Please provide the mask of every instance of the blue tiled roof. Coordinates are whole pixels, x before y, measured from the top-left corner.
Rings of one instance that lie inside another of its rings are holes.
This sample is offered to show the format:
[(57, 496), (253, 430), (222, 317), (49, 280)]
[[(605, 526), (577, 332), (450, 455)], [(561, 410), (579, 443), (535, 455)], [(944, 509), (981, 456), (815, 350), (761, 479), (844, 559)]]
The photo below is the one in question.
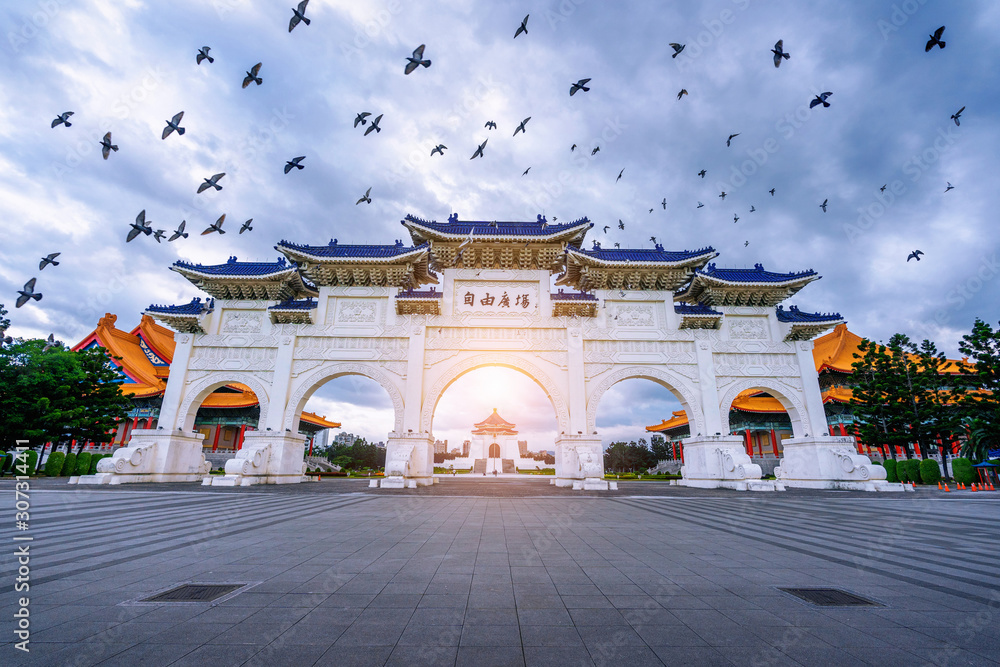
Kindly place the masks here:
[(264, 276), (277, 273), (281, 273), (296, 268), (296, 264), (287, 262), (285, 258), (281, 256), (276, 262), (239, 262), (235, 256), (231, 256), (225, 264), (213, 265), (194, 264), (179, 260), (170, 268), (190, 270), (209, 275), (228, 276)]
[(550, 293), (550, 300), (583, 301), (592, 301), (596, 302), (598, 300), (595, 295), (583, 292), (571, 292), (567, 293), (560, 288), (557, 293)]
[(396, 299), (405, 299), (409, 298), (416, 299), (439, 298), (443, 298), (443, 293), (436, 292), (436, 288), (433, 287), (428, 290), (418, 290), (410, 289), (403, 291), (396, 295)]
[(408, 214), (401, 223), (405, 226), (408, 222), (444, 234), (463, 236), (468, 236), (471, 230), (474, 236), (549, 236), (584, 226), (588, 229), (594, 225), (585, 217), (572, 222), (559, 224), (548, 224), (543, 216), (539, 215), (536, 221), (532, 222), (486, 221), (459, 221), (456, 215), (451, 216), (446, 224), (433, 221), (427, 221)]
[(782, 322), (799, 323), (818, 323), (840, 321), (843, 319), (839, 313), (829, 313), (825, 314), (817, 313), (806, 313), (799, 310), (797, 306), (790, 306), (788, 310), (784, 310), (783, 306), (779, 305), (777, 308), (776, 313), (778, 320)]
[(599, 243), (595, 242), (592, 250), (585, 250), (568, 248), (567, 253), (571, 252), (604, 261), (619, 262), (635, 262), (644, 263), (663, 262), (667, 263), (680, 262), (710, 255), (717, 255), (716, 251), (711, 246), (696, 250), (670, 251), (664, 250), (662, 245), (658, 244), (652, 249), (643, 248), (639, 249), (602, 249)]
[(203, 303), (200, 297), (194, 297), (190, 303), (181, 305), (160, 305), (156, 304), (150, 305), (147, 309), (148, 312), (173, 315), (199, 315), (206, 312), (210, 312), (214, 307), (214, 299), (209, 299)]
[(336, 239), (332, 239), (327, 246), (313, 246), (296, 244), (283, 240), (275, 247), (279, 252), (283, 248), (314, 256), (334, 258), (361, 258), (384, 259), (407, 254), (428, 247), (427, 243), (416, 246), (406, 246), (398, 239), (394, 245), (340, 245)]
[(754, 269), (735, 269), (717, 268), (715, 263), (710, 263), (704, 269), (697, 271), (698, 275), (703, 275), (730, 282), (763, 283), (780, 283), (817, 275), (813, 269), (800, 272), (784, 273), (778, 273), (765, 270), (761, 264), (755, 264)]
[(310, 297), (303, 300), (288, 300), (269, 307), (268, 310), (308, 310), (317, 308), (318, 302), (314, 299)]
[(724, 314), (714, 310), (710, 307), (701, 303), (695, 304), (691, 304), (680, 302), (674, 305), (675, 312), (682, 315), (699, 316), (721, 316)]

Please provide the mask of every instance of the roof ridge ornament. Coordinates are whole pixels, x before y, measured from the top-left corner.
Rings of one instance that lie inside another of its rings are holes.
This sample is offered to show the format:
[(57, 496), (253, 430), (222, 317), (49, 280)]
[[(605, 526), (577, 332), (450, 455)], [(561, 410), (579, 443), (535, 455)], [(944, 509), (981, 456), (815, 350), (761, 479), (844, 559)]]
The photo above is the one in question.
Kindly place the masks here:
[(457, 212), (453, 212), (448, 218), (448, 223), (453, 224), (457, 223), (458, 221), (458, 214)]

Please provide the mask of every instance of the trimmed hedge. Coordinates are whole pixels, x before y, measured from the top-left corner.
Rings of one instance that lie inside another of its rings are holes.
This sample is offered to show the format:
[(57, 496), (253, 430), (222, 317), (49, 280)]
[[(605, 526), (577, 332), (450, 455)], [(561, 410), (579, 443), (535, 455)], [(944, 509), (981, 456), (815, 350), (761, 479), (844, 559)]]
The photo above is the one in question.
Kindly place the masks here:
[(886, 482), (895, 483), (900, 481), (897, 475), (897, 461), (891, 458), (885, 460), (883, 463), (887, 473)]
[(70, 476), (75, 474), (77, 459), (77, 454), (71, 452), (66, 455), (65, 461), (61, 472), (61, 476)]
[[(36, 474), (36, 469), (38, 462), (38, 452), (34, 450), (29, 450), (27, 453), (27, 461), (23, 467), (25, 475), (32, 475)], [(18, 475), (22, 475), (21, 471), (16, 468), (21, 467), (15, 462), (15, 473)]]
[(917, 459), (907, 459), (905, 462), (907, 481), (917, 484), (918, 483), (922, 483), (921, 479), (920, 470), (921, 460)]
[(932, 485), (937, 483), (942, 479), (941, 475), (940, 468), (936, 460), (932, 459), (925, 459), (920, 462), (920, 467), (919, 467), (922, 483)]
[(15, 456), (15, 452), (5, 452), (3, 460), (2, 470), (0, 470), (0, 475), (4, 475), (11, 470), (14, 460)]
[(97, 470), (97, 464), (100, 460), (104, 458), (104, 454), (96, 453), (91, 457), (90, 466), (88, 474), (96, 474)]
[(83, 452), (78, 455), (75, 469), (73, 474), (78, 476), (87, 475), (91, 466), (92, 453), (88, 452)]
[(45, 475), (52, 477), (60, 476), (65, 460), (65, 454), (61, 452), (54, 452), (49, 455), (46, 461), (44, 468)]
[(972, 463), (969, 459), (962, 457), (952, 459), (952, 469), (955, 483), (970, 484), (976, 481), (975, 471), (972, 467)]

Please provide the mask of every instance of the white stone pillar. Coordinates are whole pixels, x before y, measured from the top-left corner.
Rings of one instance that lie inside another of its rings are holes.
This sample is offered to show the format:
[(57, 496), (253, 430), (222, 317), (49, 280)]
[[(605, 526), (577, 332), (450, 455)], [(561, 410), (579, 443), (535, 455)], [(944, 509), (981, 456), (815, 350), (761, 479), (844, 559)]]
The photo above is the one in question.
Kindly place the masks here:
[[(703, 438), (719, 434), (725, 437), (729, 433), (722, 433), (723, 428), (722, 411), (725, 410), (727, 414), (730, 406), (721, 406), (718, 390), (712, 350), (710, 340), (695, 340), (695, 346), (699, 380), (698, 382), (701, 401), (701, 409), (704, 417), (705, 433), (701, 434)], [(688, 418), (689, 428), (693, 428), (696, 422), (690, 414)], [(696, 433), (691, 433), (693, 437), (698, 437)]]
[(603, 448), (600, 437), (595, 435), (561, 435), (556, 439), (557, 463), (563, 462), (557, 469), (554, 484), (561, 487), (571, 487), (578, 490), (607, 490), (610, 486), (604, 478)]
[(194, 334), (178, 334), (174, 337), (175, 343), (175, 350), (170, 366), (170, 373), (163, 396), (157, 423), (165, 430), (175, 432), (179, 428), (184, 429), (183, 419), (185, 415), (179, 415), (178, 411), (183, 400), (186, 388), (187, 367), (192, 353)]
[(891, 492), (903, 492), (911, 488), (903, 484), (886, 482), (886, 471), (884, 467), (873, 465), (867, 456), (857, 454), (853, 437), (811, 437), (793, 438), (783, 440), (783, 452), (779, 467), (775, 468), (775, 477), (786, 487)]
[(683, 464), (681, 468), (682, 479), (678, 481), (678, 485), (702, 488), (726, 488), (738, 490), (767, 491), (784, 490), (781, 486), (772, 481), (761, 480), (762, 470), (760, 465), (752, 463), (745, 451), (743, 437), (725, 435), (727, 436), (694, 437), (683, 440)]
[(803, 401), (808, 415), (802, 415), (804, 431), (803, 436), (816, 437), (828, 436), (829, 431), (813, 355), (812, 350), (814, 345), (812, 341), (800, 341), (796, 346), (796, 354), (803, 386)]
[(80, 476), (79, 484), (113, 484), (155, 482), (200, 482), (208, 473), (210, 464), (206, 462), (202, 448), (204, 436), (200, 433), (190, 434), (158, 429), (135, 429), (128, 446), (115, 451), (113, 457), (99, 461), (96, 474)]
[(291, 380), (291, 376), (294, 353), (296, 342), (296, 335), (278, 335), (279, 343), (276, 355), (272, 382), (269, 393), (266, 423), (260, 424), (260, 430), (265, 430), (269, 428), (276, 433), (282, 432), (286, 410), (291, 406), (287, 405)]
[(264, 430), (245, 433), (243, 446), (233, 459), (228, 460), (225, 465), (225, 476), (212, 477), (211, 481), (213, 486), (248, 486), (258, 484), (283, 484), (303, 482), (305, 467), (304, 457), (306, 437), (304, 435)]

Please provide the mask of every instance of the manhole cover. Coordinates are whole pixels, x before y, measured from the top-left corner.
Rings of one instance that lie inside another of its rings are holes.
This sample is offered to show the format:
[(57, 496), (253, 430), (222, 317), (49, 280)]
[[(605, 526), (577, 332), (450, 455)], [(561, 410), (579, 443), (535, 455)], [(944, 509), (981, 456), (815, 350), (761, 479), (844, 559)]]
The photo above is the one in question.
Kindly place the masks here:
[(781, 590), (812, 604), (820, 606), (881, 606), (879, 603), (843, 590), (826, 588), (781, 588)]
[(167, 591), (142, 600), (142, 602), (208, 602), (213, 601), (245, 586), (245, 584), (185, 584)]

